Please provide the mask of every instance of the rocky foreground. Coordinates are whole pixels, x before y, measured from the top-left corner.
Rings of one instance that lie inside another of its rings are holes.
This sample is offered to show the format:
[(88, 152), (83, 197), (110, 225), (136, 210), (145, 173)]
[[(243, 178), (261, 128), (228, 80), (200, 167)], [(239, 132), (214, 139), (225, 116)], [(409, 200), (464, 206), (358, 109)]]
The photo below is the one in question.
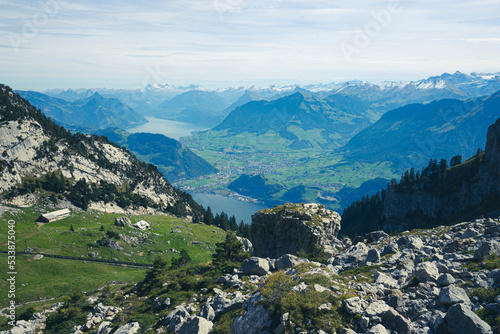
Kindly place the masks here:
[[(325, 264), (287, 254), (274, 258), (253, 257), (244, 261), (240, 269), (219, 278), (217, 288), (201, 289), (186, 302), (176, 305), (172, 303), (167, 292), (155, 298), (143, 299), (158, 314), (157, 323), (149, 332), (206, 333), (215, 330), (224, 317), (230, 320), (230, 333), (360, 333), (384, 334), (423, 333), (429, 334), (486, 333), (497, 333), (500, 313), (500, 220), (480, 219), (473, 222), (465, 222), (453, 226), (407, 232), (391, 236), (379, 230), (354, 239), (330, 240), (329, 245), (336, 245), (336, 254), (329, 257)], [(87, 322), (74, 328), (73, 332), (109, 333), (112, 329), (112, 321), (122, 310), (98, 304), (97, 297), (94, 312), (88, 314)], [(295, 223), (308, 225), (312, 234), (320, 224), (332, 225), (331, 219), (317, 220), (318, 224), (306, 224), (313, 221), (314, 215), (308, 216), (302, 213), (296, 216)], [(114, 333), (142, 333), (145, 329), (136, 322), (119, 327)], [(30, 333), (22, 329), (31, 328), (29, 322), (21, 322), (17, 327), (6, 333)], [(131, 299), (137, 292), (138, 288), (125, 292), (124, 299)], [(306, 208), (318, 212), (319, 206)], [(36, 325), (43, 328), (38, 316)], [(324, 218), (330, 213), (322, 210)], [(493, 328), (479, 316), (493, 324)]]

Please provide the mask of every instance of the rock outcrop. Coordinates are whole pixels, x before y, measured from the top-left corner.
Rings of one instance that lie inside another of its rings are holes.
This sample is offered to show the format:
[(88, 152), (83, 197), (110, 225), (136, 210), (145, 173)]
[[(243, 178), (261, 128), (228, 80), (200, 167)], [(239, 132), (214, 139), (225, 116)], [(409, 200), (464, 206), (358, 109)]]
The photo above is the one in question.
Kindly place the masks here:
[(252, 215), (252, 238), (255, 256), (277, 258), (286, 254), (295, 254), (300, 250), (310, 253), (316, 251), (318, 246), (323, 248), (326, 254), (331, 255), (336, 253), (336, 246), (342, 244), (336, 238), (340, 228), (340, 215), (317, 204), (292, 204), (289, 203), (269, 209), (262, 210)]
[[(110, 142), (105, 137), (91, 136), (78, 133), (72, 134), (47, 118), (8, 87), (0, 84), (0, 192), (12, 192), (8, 202), (20, 206), (31, 206), (37, 201), (36, 191), (25, 194), (13, 191), (25, 178), (40, 178), (55, 172), (72, 182), (83, 180), (87, 185), (105, 183), (113, 185), (118, 189), (126, 186), (128, 195), (142, 198), (147, 205), (131, 204), (121, 201), (121, 208), (117, 200), (105, 202), (101, 200), (91, 201), (87, 198), (89, 208), (103, 211), (123, 213), (157, 213), (171, 206), (186, 207), (188, 214), (191, 209), (158, 170), (138, 160), (129, 151)], [(109, 194), (113, 197), (118, 194)]]

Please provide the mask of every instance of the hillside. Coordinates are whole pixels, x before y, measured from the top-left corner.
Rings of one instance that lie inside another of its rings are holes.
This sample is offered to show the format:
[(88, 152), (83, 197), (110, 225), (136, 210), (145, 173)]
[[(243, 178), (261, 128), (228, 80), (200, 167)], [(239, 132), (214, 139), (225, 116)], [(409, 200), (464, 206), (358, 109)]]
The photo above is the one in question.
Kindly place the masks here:
[(471, 99), (465, 101), (450, 99), (436, 101), (426, 104), (412, 104), (389, 111), (382, 116), (379, 121), (365, 129), (356, 135), (347, 143), (343, 149), (346, 153), (345, 158), (350, 161), (374, 162), (379, 161), (391, 161), (400, 170), (414, 166), (419, 168), (424, 166), (429, 159), (443, 157), (448, 159), (455, 155), (472, 156), (479, 147), (484, 147), (487, 127), (500, 117), (500, 91), (489, 96)]
[(181, 179), (198, 177), (218, 172), (215, 168), (202, 158), (193, 153), (192, 151), (184, 146), (178, 141), (160, 134), (140, 133), (131, 134), (122, 130), (116, 129), (108, 129), (97, 132), (97, 134), (106, 136), (109, 140), (127, 148), (133, 153), (143, 160), (153, 164), (158, 167), (159, 171), (171, 182), (175, 182)]
[[(275, 233), (274, 244), (267, 243), (268, 233), (261, 233), (255, 254), (271, 254), (249, 257), (238, 240), (214, 227), (161, 217), (145, 217), (151, 221), (152, 230), (139, 232), (127, 227), (114, 226), (110, 214), (88, 219), (79, 214), (67, 219), (37, 227), (30, 223), (29, 213), (9, 209), (1, 215), (2, 222), (13, 218), (19, 220), (19, 246), (26, 240), (48, 247), (63, 249), (66, 244), (72, 252), (86, 251), (90, 244), (94, 256), (112, 255), (148, 263), (156, 255), (152, 268), (148, 270), (82, 261), (56, 259), (31, 253), (17, 256), (18, 278), (23, 284), (17, 289), (20, 302), (34, 301), (17, 308), (16, 328), (6, 334), (43, 328), (43, 333), (98, 332), (129, 333), (264, 333), (395, 333), (498, 333), (500, 326), (498, 315), (498, 295), (500, 291), (499, 219), (482, 219), (426, 230), (415, 230), (391, 235), (378, 231), (357, 237), (355, 241), (335, 238), (341, 223), (338, 215), (316, 204), (289, 204), (260, 211), (251, 229), (263, 232), (269, 228)], [(93, 240), (106, 237), (109, 231), (119, 235), (123, 250), (108, 251)], [(328, 254), (315, 249), (318, 243), (330, 246)], [(11, 330), (6, 318), (0, 318), (0, 329)], [(6, 273), (0, 273), (0, 286), (7, 288)], [(302, 248), (296, 256), (288, 252)], [(70, 223), (79, 228), (69, 232)], [(6, 305), (6, 298), (0, 302)]]
[(486, 147), (485, 151), (479, 150), (476, 155), (461, 164), (461, 157), (456, 155), (450, 168), (446, 160), (431, 160), (426, 168), (421, 171), (410, 170), (403, 173), (399, 184), (393, 179), (386, 190), (371, 197), (367, 196), (346, 208), (343, 214), (343, 233), (350, 235), (381, 229), (388, 231), (409, 229), (455, 223), (461, 219), (469, 219), (486, 215), (500, 208), (500, 118), (488, 128)]
[(92, 208), (113, 212), (168, 212), (181, 216), (203, 216), (203, 209), (192, 200), (191, 196), (172, 187), (155, 166), (140, 161), (128, 151), (110, 142), (106, 138), (69, 132), (49, 119), (8, 87), (3, 85), (0, 88), (0, 149), (1, 153), (0, 164), (1, 171), (0, 189), (5, 202), (21, 206), (32, 205), (41, 199), (48, 198), (54, 203), (64, 199), (83, 209)]
[(18, 91), (17, 93), (29, 101), (34, 106), (39, 109), (48, 117), (65, 126), (78, 127), (92, 129), (103, 129), (111, 127), (128, 128), (147, 123), (147, 120), (133, 109), (125, 105), (116, 98), (106, 98), (98, 93), (94, 93), (90, 96), (69, 102), (65, 100), (40, 93), (31, 91)]
[(227, 131), (226, 136), (234, 136), (247, 132), (262, 135), (270, 133), (291, 143), (287, 147), (296, 149), (321, 146), (338, 147), (349, 137), (369, 124), (369, 121), (365, 115), (366, 111), (348, 107), (344, 104), (338, 104), (336, 100), (332, 98), (326, 102), (318, 100), (310, 95), (298, 92), (291, 95), (272, 101), (258, 101), (250, 102), (233, 110), (224, 120), (221, 124), (214, 128), (213, 132)]

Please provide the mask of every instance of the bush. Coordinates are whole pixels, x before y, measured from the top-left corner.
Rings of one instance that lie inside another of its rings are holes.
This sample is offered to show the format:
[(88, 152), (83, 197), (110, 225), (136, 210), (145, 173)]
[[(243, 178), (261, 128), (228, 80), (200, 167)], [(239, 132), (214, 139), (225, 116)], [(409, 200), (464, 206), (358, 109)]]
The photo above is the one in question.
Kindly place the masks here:
[(250, 254), (243, 251), (243, 246), (242, 242), (238, 240), (236, 236), (233, 232), (226, 233), (226, 239), (224, 242), (215, 244), (217, 247), (214, 254), (212, 255), (213, 259), (213, 266), (221, 268), (224, 270), (230, 270), (239, 267), (244, 260), (250, 257)]

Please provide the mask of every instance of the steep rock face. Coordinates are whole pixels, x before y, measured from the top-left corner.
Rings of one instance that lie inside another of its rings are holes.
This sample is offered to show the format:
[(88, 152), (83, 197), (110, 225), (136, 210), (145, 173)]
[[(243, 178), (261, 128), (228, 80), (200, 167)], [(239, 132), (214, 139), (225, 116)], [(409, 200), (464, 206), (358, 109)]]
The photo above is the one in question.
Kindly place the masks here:
[(255, 255), (261, 257), (277, 258), (286, 254), (296, 254), (299, 249), (309, 253), (314, 251), (317, 246), (323, 247), (327, 254), (332, 255), (336, 252), (334, 246), (340, 242), (335, 238), (340, 229), (340, 215), (317, 204), (293, 204), (287, 203), (287, 204), (269, 209), (261, 210), (252, 216), (252, 235)]
[[(428, 184), (416, 184), (412, 192), (401, 192), (394, 188), (387, 189), (384, 203), (383, 216), (385, 222), (383, 227), (385, 230), (414, 228), (418, 226), (418, 222), (426, 223), (440, 220), (444, 221), (458, 212), (482, 205), (487, 201), (493, 201), (500, 196), (500, 119), (488, 128), (486, 149), (484, 153), (478, 155), (468, 162), (464, 163), (462, 167), (458, 165), (455, 169), (461, 168), (468, 173), (456, 173), (458, 178), (448, 180), (444, 188), (438, 191), (428, 191)], [(453, 173), (452, 169), (446, 173)]]
[[(121, 187), (127, 186), (130, 193), (143, 197), (162, 208), (180, 204), (180, 199), (175, 190), (152, 165), (146, 165), (135, 158), (131, 153), (101, 137), (78, 134), (72, 134), (50, 121), (26, 101), (16, 94), (8, 87), (0, 85), (0, 192), (8, 192), (28, 177), (37, 178), (56, 171), (72, 182), (83, 180), (88, 184), (98, 184), (102, 181)], [(99, 208), (100, 203), (90, 203), (90, 207)], [(140, 209), (129, 207), (119, 212)], [(17, 200), (17, 205), (24, 205)]]

